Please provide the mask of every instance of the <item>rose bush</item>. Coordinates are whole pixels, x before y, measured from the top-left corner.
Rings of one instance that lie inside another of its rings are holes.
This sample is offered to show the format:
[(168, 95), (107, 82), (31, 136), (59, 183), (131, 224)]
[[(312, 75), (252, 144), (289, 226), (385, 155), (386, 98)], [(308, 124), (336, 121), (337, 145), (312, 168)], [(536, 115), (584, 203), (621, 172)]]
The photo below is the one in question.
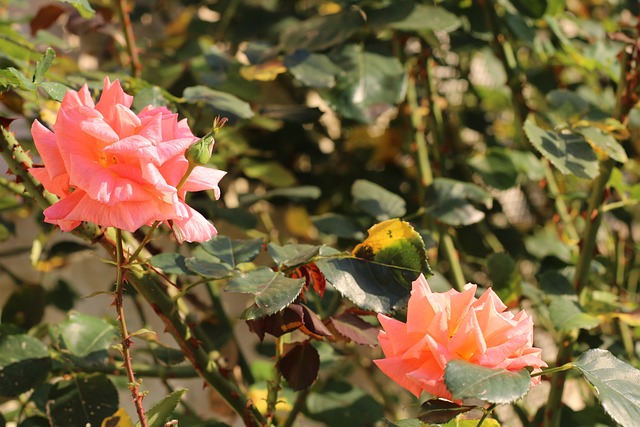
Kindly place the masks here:
[(132, 232), (144, 225), (149, 225), (156, 221), (170, 222), (179, 241), (206, 241), (217, 233), (214, 226), (184, 201), (186, 193), (192, 191), (213, 190), (216, 198), (220, 197), (218, 183), (226, 172), (201, 166), (195, 167), (182, 186), (177, 188), (189, 165), (184, 153), (198, 138), (193, 135), (185, 120), (178, 121), (177, 116), (164, 107), (146, 107), (137, 115), (130, 108), (134, 97), (125, 94), (118, 80), (112, 83), (105, 77), (103, 94), (95, 105), (86, 85), (78, 91), (68, 91), (63, 100), (52, 132), (36, 120), (32, 127), (32, 136), (45, 167), (31, 167), (30, 172), (52, 193), (60, 197), (60, 201), (45, 210), (45, 221), (59, 226), (64, 231), (70, 231), (85, 221), (108, 227), (115, 227)]
[[(479, 299), (475, 297), (477, 285), (467, 284), (462, 293), (452, 289), (444, 293), (433, 293), (424, 276), (420, 275), (413, 283), (408, 307), (406, 324), (382, 314), (378, 318), (384, 330), (379, 332), (379, 341), (386, 358), (373, 361), (386, 375), (418, 397), (424, 391), (441, 398), (451, 399), (452, 395), (445, 385), (444, 374), (447, 363), (451, 360), (464, 360), (484, 367), (514, 371), (530, 366), (534, 368), (534, 372), (547, 365), (541, 358), (541, 349), (533, 347), (533, 320), (524, 310), (515, 314), (511, 313), (492, 289), (486, 290)], [(531, 378), (532, 386), (540, 382), (540, 376)]]

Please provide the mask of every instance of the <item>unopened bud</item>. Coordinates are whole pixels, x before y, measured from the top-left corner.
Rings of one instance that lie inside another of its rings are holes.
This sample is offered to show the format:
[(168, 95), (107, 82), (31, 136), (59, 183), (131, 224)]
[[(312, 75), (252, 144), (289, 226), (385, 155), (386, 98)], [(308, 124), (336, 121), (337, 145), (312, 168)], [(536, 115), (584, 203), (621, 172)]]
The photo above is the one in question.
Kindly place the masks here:
[(188, 160), (190, 165), (195, 166), (202, 166), (208, 164), (209, 161), (212, 155), (214, 140), (213, 133), (209, 133), (201, 138), (193, 144), (186, 150), (185, 155), (186, 159)]

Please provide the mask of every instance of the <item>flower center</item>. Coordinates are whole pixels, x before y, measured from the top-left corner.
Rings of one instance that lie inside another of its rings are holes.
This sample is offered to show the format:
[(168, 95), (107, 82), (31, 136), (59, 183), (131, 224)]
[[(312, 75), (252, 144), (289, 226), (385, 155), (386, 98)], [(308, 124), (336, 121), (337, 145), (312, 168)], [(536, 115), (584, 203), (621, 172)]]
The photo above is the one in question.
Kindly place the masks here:
[(118, 163), (118, 159), (115, 155), (102, 152), (99, 155), (99, 163), (104, 167), (108, 167), (110, 166)]

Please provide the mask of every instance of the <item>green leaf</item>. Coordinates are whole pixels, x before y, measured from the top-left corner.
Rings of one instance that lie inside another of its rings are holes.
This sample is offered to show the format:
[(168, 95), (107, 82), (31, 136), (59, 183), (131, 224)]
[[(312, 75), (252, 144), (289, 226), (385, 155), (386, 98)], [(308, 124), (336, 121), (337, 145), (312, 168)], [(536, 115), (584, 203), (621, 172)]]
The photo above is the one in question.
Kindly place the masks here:
[(268, 252), (280, 269), (290, 268), (305, 264), (313, 260), (320, 252), (322, 246), (303, 244), (294, 244), (278, 245), (270, 242), (267, 246)]
[(487, 262), (487, 267), (490, 278), (492, 282), (492, 288), (506, 305), (510, 307), (517, 305), (522, 294), (521, 284), (522, 280), (520, 271), (512, 257), (506, 253), (494, 253), (489, 255)]
[(41, 384), (46, 378), (52, 366), (52, 361), (48, 353), (47, 346), (36, 338), (23, 334), (16, 334), (10, 335), (0, 331), (0, 398), (15, 397)]
[(513, 151), (510, 151), (511, 159), (519, 173), (521, 173), (527, 177), (530, 181), (539, 181), (545, 178), (544, 169), (540, 161), (533, 152)]
[(254, 305), (250, 307), (243, 313), (242, 318), (248, 320), (261, 318), (277, 312), (281, 310), (293, 302), (300, 293), (304, 284), (304, 279), (293, 279), (285, 277), (283, 273), (279, 272), (275, 272), (267, 268), (262, 268), (236, 277), (230, 280), (225, 290), (232, 292), (246, 293), (254, 295)]
[(296, 179), (292, 172), (277, 162), (273, 161), (260, 161), (244, 157), (239, 163), (239, 167), (246, 176), (250, 178), (258, 179), (267, 184), (276, 187), (290, 187), (296, 184)]
[(165, 96), (164, 90), (160, 87), (155, 85), (150, 85), (152, 86), (145, 87), (136, 93), (133, 101), (132, 108), (135, 111), (140, 111), (145, 107), (150, 105), (155, 107), (168, 106), (170, 103)]
[(311, 345), (309, 341), (296, 344), (278, 361), (277, 366), (291, 388), (296, 391), (299, 391), (310, 387), (317, 378), (320, 365), (320, 358), (316, 349)]
[(561, 172), (568, 175), (574, 175), (578, 177), (592, 179), (599, 175), (599, 163), (596, 155), (593, 149), (582, 135), (566, 131), (562, 133), (543, 129), (534, 124), (530, 118), (524, 123), (524, 131), (531, 142), (542, 155), (546, 158)]
[(47, 411), (52, 427), (62, 427), (91, 425), (100, 426), (103, 420), (117, 411), (118, 407), (118, 393), (112, 382), (104, 374), (77, 374), (68, 379), (64, 379), (54, 384), (49, 393), (47, 405)]
[(590, 349), (573, 362), (573, 366), (577, 368), (593, 386), (607, 414), (623, 427), (630, 427), (637, 426), (640, 415), (640, 371), (618, 359), (608, 351), (601, 349)]
[(185, 264), (189, 270), (207, 278), (216, 279), (224, 278), (233, 275), (233, 270), (227, 265), (221, 262), (217, 262), (214, 258), (208, 259), (198, 255), (185, 259)]
[(191, 274), (191, 270), (187, 267), (184, 256), (182, 254), (165, 252), (151, 257), (149, 261), (153, 267), (161, 269), (168, 274), (181, 274), (186, 275)]
[(105, 320), (92, 316), (80, 313), (74, 312), (68, 315), (68, 319), (58, 325), (57, 330), (64, 347), (75, 356), (84, 357), (92, 353), (109, 349), (118, 335), (117, 329)]
[(362, 179), (355, 181), (351, 188), (351, 194), (354, 199), (354, 204), (363, 211), (374, 217), (379, 221), (401, 217), (406, 214), (405, 201), (399, 196), (372, 182)]
[(263, 242), (263, 238), (258, 238), (246, 240), (233, 240), (225, 236), (219, 235), (201, 245), (204, 250), (232, 267), (236, 267), (238, 264), (253, 261), (259, 254), (261, 250)]
[(503, 369), (493, 369), (477, 365), (461, 360), (452, 360), (447, 363), (444, 377), (446, 385), (456, 400), (460, 399), (473, 398), (481, 399), (491, 403), (504, 404), (513, 402), (524, 396), (530, 390), (530, 376), (528, 370), (524, 369), (514, 372)]
[(214, 110), (216, 114), (223, 114), (227, 113), (242, 119), (247, 119), (255, 116), (249, 104), (232, 94), (212, 89), (206, 86), (194, 86), (184, 89), (183, 96), (187, 102), (192, 104), (201, 103), (210, 107)]
[(399, 269), (356, 258), (341, 258), (339, 259), (326, 259), (317, 261), (316, 264), (328, 282), (332, 284), (337, 290), (360, 308), (381, 313), (388, 313), (406, 306), (410, 292), (406, 285), (409, 280), (400, 280), (397, 272), (408, 273), (411, 278), (415, 274), (403, 269)]
[(547, 0), (511, 0), (511, 3), (515, 6), (517, 10), (523, 14), (535, 19), (543, 17), (547, 8)]
[(571, 247), (559, 239), (556, 232), (555, 227), (546, 227), (525, 238), (525, 246), (529, 254), (540, 260), (549, 256), (553, 256), (566, 263), (570, 263), (572, 258), (572, 252)]
[(583, 311), (577, 302), (573, 298), (565, 296), (557, 296), (551, 302), (549, 308), (551, 319), (555, 328), (559, 331), (570, 331), (578, 329), (584, 329), (588, 330), (598, 326), (601, 323), (599, 319)]
[(390, 22), (389, 27), (397, 30), (406, 31), (425, 31), (442, 32), (440, 31), (450, 32), (456, 30), (461, 24), (460, 19), (454, 14), (441, 7), (428, 5), (416, 4), (410, 14), (400, 21)]
[(72, 4), (74, 7), (80, 14), (84, 18), (92, 18), (95, 14), (95, 10), (91, 6), (88, 0), (60, 0), (64, 2)]
[(488, 150), (486, 154), (477, 156), (470, 159), (467, 162), (471, 169), (478, 174), (487, 185), (499, 190), (506, 190), (516, 185), (518, 175), (518, 171), (511, 157), (512, 152), (501, 148), (494, 148)]
[(445, 178), (436, 178), (428, 189), (427, 196), (427, 212), (440, 221), (446, 224), (454, 226), (461, 226), (473, 224), (480, 221), (484, 218), (485, 214), (474, 206), (474, 204), (482, 204), (487, 208), (491, 208), (493, 200), (490, 194), (480, 187), (474, 184)]
[(56, 101), (62, 102), (63, 98), (66, 93), (70, 88), (62, 83), (52, 82), (43, 82), (39, 84), (51, 98)]
[(156, 358), (165, 364), (169, 366), (179, 364), (185, 360), (185, 356), (183, 351), (179, 349), (172, 348), (157, 342), (152, 341), (148, 342), (149, 348), (154, 356)]
[(331, 88), (335, 86), (336, 82), (336, 76), (342, 71), (326, 55), (322, 54), (313, 53), (303, 50), (299, 50), (289, 55), (284, 56), (284, 64), (295, 79), (299, 81), (303, 86), (314, 88)]
[(31, 81), (20, 71), (13, 67), (8, 67), (7, 70), (16, 80), (18, 83), (18, 87), (23, 90), (32, 91), (36, 89), (36, 85)]
[(366, 392), (347, 383), (334, 380), (329, 380), (321, 390), (311, 392), (306, 402), (306, 409), (305, 414), (311, 418), (332, 427), (365, 427), (374, 425), (383, 415), (383, 410), (381, 405)]
[(305, 201), (318, 199), (321, 195), (321, 189), (315, 186), (297, 186), (299, 187), (280, 188), (269, 190), (262, 194), (254, 194), (248, 193), (239, 195), (239, 201), (241, 205), (246, 206), (261, 200), (285, 199), (297, 202), (301, 202)]
[(55, 57), (55, 51), (49, 47), (45, 52), (39, 61), (37, 62), (34, 73), (33, 80), (34, 83), (39, 84), (43, 81), (44, 76), (51, 66)]
[(431, 424), (441, 424), (446, 423), (460, 414), (467, 412), (475, 408), (475, 406), (467, 405), (462, 405), (442, 399), (430, 399), (421, 405), (418, 417), (421, 421)]
[(366, 123), (372, 123), (381, 115), (390, 110), (403, 99), (406, 85), (406, 77), (404, 68), (397, 58), (390, 54), (364, 50), (361, 45), (348, 44), (331, 53), (331, 60), (344, 71), (337, 76), (336, 85), (332, 90), (323, 92), (323, 96), (333, 109), (345, 117)]
[[(180, 389), (174, 391), (155, 404), (146, 414), (149, 427), (162, 427), (175, 409), (183, 396), (187, 390), (185, 389)], [(136, 427), (140, 427), (140, 422), (136, 423)]]
[(580, 127), (574, 130), (582, 135), (595, 146), (606, 153), (612, 159), (622, 163), (626, 162), (628, 159), (627, 155), (624, 149), (616, 139), (611, 135), (602, 131), (601, 129), (593, 127)]
[(349, 216), (333, 213), (328, 213), (311, 217), (313, 223), (320, 232), (342, 238), (347, 238), (356, 240), (360, 240), (364, 238), (364, 234), (359, 224)]
[(311, 18), (292, 26), (281, 34), (280, 41), (281, 46), (289, 53), (302, 49), (310, 51), (315, 51), (324, 50), (342, 43), (348, 39), (360, 29), (365, 23), (364, 18), (360, 12), (352, 9), (348, 9), (341, 12), (329, 15), (315, 16)]

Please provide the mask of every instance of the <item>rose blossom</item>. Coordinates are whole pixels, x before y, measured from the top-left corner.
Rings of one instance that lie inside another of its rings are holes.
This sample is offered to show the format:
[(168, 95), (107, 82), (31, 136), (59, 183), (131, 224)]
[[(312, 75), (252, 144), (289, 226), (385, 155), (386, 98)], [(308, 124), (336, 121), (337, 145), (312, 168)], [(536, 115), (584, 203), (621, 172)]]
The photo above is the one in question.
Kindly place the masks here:
[[(541, 349), (532, 346), (533, 338), (533, 320), (524, 310), (513, 315), (491, 289), (486, 290), (479, 299), (474, 297), (478, 285), (467, 284), (463, 292), (452, 290), (442, 293), (433, 293), (422, 274), (413, 284), (405, 323), (380, 314), (378, 318), (384, 330), (379, 333), (379, 342), (386, 358), (373, 361), (386, 375), (418, 397), (425, 391), (435, 396), (451, 400), (452, 396), (444, 381), (444, 370), (449, 360), (464, 360), (484, 367), (514, 371), (530, 366), (536, 371), (547, 366), (541, 359)], [(532, 386), (540, 382), (540, 376), (531, 378)]]
[(180, 241), (206, 241), (217, 233), (215, 227), (200, 214), (185, 203), (186, 192), (212, 189), (217, 200), (220, 192), (218, 183), (226, 172), (200, 166), (196, 167), (180, 189), (176, 188), (186, 172), (189, 163), (184, 156), (185, 152), (198, 138), (193, 135), (185, 120), (178, 121), (177, 116), (164, 107), (147, 106), (137, 116), (130, 108), (134, 98), (124, 92), (118, 81), (112, 83), (105, 77), (101, 99), (95, 105), (85, 84), (79, 91), (69, 91), (65, 94), (52, 132), (37, 121), (33, 123), (32, 133), (36, 147), (45, 167), (30, 168), (30, 173), (41, 182), (48, 191), (60, 197), (59, 201), (44, 211), (46, 222), (59, 225), (63, 231), (70, 231), (85, 221), (108, 227), (115, 227), (132, 232), (144, 225), (149, 225), (156, 221), (171, 222), (175, 233)]

